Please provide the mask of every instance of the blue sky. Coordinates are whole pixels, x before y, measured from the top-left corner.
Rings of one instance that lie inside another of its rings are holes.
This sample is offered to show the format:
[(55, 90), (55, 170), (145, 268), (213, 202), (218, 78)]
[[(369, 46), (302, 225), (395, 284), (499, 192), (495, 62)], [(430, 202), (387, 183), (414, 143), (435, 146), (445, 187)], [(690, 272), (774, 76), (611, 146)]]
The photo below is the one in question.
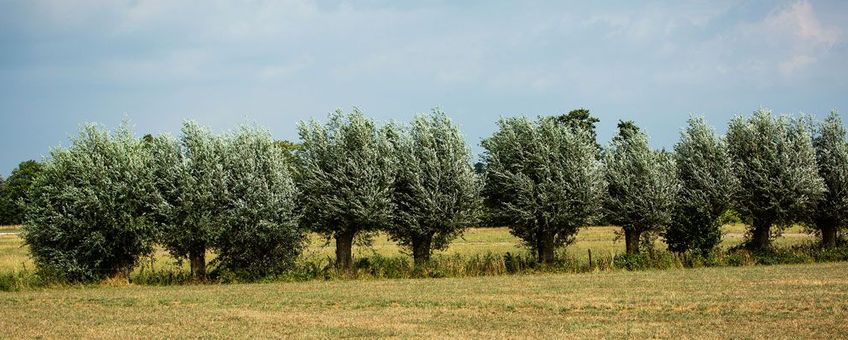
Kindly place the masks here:
[(66, 145), (81, 123), (97, 122), (113, 128), (127, 116), (138, 133), (177, 133), (182, 120), (193, 119), (222, 132), (246, 121), (268, 127), (277, 138), (296, 139), (296, 122), (307, 118), (325, 119), (328, 112), (358, 106), (377, 120), (404, 120), (439, 105), (460, 124), (475, 154), (480, 153), (479, 141), (493, 132), (498, 116), (556, 114), (584, 106), (600, 118), (599, 137), (606, 144), (618, 119), (633, 119), (648, 132), (655, 147), (672, 147), (690, 112), (701, 114), (722, 133), (729, 117), (765, 106), (779, 112), (823, 115), (833, 109), (848, 111), (848, 1), (769, 1), (569, 2), (501, 1), (266, 1), (0, 1), (0, 174), (6, 176), (23, 159), (41, 159), (53, 146)]

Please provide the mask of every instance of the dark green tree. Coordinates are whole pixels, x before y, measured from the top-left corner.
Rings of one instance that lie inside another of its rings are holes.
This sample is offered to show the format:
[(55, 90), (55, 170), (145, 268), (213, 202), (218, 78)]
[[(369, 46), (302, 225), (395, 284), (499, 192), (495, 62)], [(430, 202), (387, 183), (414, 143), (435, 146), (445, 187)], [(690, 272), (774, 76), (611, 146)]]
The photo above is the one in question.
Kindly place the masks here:
[(5, 187), (0, 198), (0, 212), (5, 216), (1, 224), (9, 224), (14, 225), (21, 224), (24, 219), (24, 213), (25, 207), (28, 202), (27, 196), (31, 185), (42, 169), (42, 164), (30, 159), (19, 164), (12, 172), (8, 179), (6, 179)]
[(592, 140), (596, 140), (597, 137), (596, 132), (596, 124), (601, 120), (591, 115), (589, 109), (581, 108), (579, 109), (573, 110), (563, 115), (555, 116), (556, 121), (561, 124), (563, 124), (573, 129), (581, 129), (589, 132), (589, 135)]
[(5, 194), (6, 187), (5, 178), (0, 174), (0, 225), (4, 225), (9, 224), (7, 216), (7, 206), (8, 204), (5, 199), (6, 192)]

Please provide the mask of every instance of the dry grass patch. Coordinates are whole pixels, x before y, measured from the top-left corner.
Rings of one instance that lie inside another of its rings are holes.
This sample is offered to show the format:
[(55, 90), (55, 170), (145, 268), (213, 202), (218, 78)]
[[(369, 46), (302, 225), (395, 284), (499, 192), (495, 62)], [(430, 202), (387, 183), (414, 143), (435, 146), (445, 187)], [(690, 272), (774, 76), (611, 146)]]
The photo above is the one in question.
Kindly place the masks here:
[(785, 338), (836, 338), (848, 333), (848, 304), (848, 263), (821, 264), (584, 274), (576, 275), (554, 274), (467, 278), (248, 284), (153, 287), (139, 286), (52, 289), (13, 293), (0, 293), (0, 307), (5, 311), (0, 326), (7, 337), (210, 337), (221, 338), (286, 337), (518, 337), (525, 338), (574, 337), (587, 338), (610, 337)]

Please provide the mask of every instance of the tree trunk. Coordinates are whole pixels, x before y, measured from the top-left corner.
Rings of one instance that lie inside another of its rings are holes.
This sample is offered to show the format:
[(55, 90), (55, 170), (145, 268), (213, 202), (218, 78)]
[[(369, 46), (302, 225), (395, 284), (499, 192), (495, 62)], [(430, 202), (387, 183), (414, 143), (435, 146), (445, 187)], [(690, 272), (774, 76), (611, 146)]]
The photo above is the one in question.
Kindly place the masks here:
[(821, 231), (822, 237), (821, 244), (823, 248), (833, 248), (836, 246), (837, 232), (837, 228), (832, 224), (826, 224), (828, 225), (823, 225), (819, 227)]
[(754, 218), (753, 221), (753, 228), (752, 239), (748, 246), (749, 250), (763, 250), (769, 247), (770, 241), (770, 230), (771, 224), (770, 222), (759, 219)]
[(624, 228), (625, 238), (626, 252), (629, 254), (639, 254), (640, 251), (639, 246), (641, 233), (631, 226), (630, 228)]
[(544, 265), (549, 265), (553, 264), (555, 255), (554, 237), (554, 233), (548, 230), (546, 230), (541, 233), (541, 239), (540, 246), (541, 244), (540, 255), (540, 259)]
[(355, 235), (354, 231), (345, 230), (335, 234), (336, 246), (336, 267), (340, 270), (350, 271), (352, 268), (352, 249), (353, 239)]
[(196, 279), (205, 280), (206, 276), (205, 246), (201, 246), (191, 251), (189, 255), (190, 261), (190, 265), (192, 277)]
[(424, 235), (426, 236), (417, 237), (413, 238), (412, 243), (413, 257), (415, 266), (420, 266), (426, 264), (430, 260), (431, 250), (433, 235)]

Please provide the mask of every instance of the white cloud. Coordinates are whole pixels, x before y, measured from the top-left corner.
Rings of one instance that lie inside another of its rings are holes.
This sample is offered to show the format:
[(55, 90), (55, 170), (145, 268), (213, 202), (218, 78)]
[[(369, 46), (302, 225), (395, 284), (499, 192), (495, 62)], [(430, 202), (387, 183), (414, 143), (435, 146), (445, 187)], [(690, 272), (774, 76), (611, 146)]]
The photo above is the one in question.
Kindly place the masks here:
[(766, 33), (779, 40), (784, 40), (788, 37), (797, 47), (824, 47), (828, 48), (839, 42), (841, 33), (837, 27), (823, 25), (817, 17), (812, 5), (809, 1), (801, 1), (793, 4), (770, 15), (762, 21), (762, 26)]
[(822, 55), (827, 54), (832, 47), (842, 42), (842, 33), (838, 26), (822, 23), (819, 19), (810, 1), (799, 1), (787, 6), (777, 8), (762, 20), (752, 25), (743, 26), (741, 32), (746, 42), (762, 46), (769, 49), (767, 53), (772, 55), (774, 60), (770, 62), (768, 68), (777, 71), (785, 77), (790, 77), (816, 64)]
[(778, 67), (780, 72), (785, 75), (790, 75), (799, 70), (814, 62), (815, 62), (816, 58), (806, 55), (795, 55), (789, 60), (780, 63)]

